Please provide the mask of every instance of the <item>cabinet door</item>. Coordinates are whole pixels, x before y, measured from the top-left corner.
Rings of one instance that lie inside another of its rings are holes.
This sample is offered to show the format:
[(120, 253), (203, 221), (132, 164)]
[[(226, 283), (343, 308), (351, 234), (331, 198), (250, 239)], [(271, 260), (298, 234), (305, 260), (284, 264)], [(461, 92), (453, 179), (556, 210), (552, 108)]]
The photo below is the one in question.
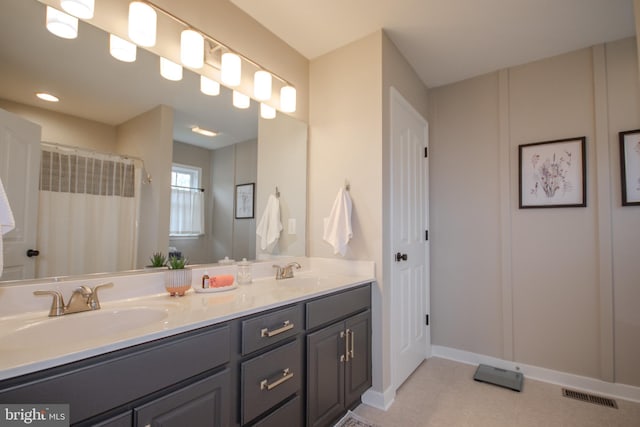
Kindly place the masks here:
[(328, 423), (338, 417), (344, 410), (344, 360), (345, 350), (344, 321), (322, 329), (307, 336), (307, 425), (311, 427), (328, 425)]
[(199, 381), (139, 407), (134, 409), (136, 427), (225, 427), (229, 425), (229, 414), (230, 376), (229, 369)]
[(372, 374), (371, 355), (371, 312), (368, 310), (360, 314), (352, 317), (345, 321), (345, 326), (348, 331), (348, 337), (350, 354), (348, 360), (345, 364), (345, 407), (349, 409), (352, 405), (360, 400), (361, 396), (371, 385)]

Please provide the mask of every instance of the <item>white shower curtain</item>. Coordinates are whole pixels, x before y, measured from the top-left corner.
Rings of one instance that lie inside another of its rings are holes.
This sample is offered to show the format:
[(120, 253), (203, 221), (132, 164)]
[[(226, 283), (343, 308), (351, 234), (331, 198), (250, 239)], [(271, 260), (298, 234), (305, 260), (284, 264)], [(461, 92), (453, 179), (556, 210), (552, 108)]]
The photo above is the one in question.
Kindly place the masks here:
[(68, 152), (60, 148), (50, 148), (43, 144), (40, 181), (37, 246), (41, 253), (36, 262), (37, 277), (44, 277), (118, 271), (135, 268), (137, 249), (137, 228), (140, 194), (141, 171), (135, 160), (107, 154), (74, 151)]

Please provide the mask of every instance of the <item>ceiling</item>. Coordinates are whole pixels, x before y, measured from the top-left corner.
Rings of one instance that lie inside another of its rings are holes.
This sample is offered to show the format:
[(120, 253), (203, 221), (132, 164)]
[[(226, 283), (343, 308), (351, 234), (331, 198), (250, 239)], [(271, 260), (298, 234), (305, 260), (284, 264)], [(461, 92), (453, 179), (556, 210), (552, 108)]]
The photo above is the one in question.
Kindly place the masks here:
[(311, 60), (370, 34), (379, 29), (384, 29), (427, 87), (436, 87), (493, 71), (594, 45), (635, 35), (633, 0), (324, 0), (320, 1), (302, 0), (230, 0), (303, 55)]

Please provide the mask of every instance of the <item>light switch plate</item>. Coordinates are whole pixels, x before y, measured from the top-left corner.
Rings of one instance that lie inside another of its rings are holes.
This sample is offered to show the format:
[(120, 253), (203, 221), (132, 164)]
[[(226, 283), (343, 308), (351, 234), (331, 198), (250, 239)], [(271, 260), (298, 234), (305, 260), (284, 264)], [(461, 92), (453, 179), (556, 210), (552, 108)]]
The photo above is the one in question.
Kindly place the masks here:
[(295, 234), (296, 234), (296, 219), (294, 218), (289, 218), (288, 223), (288, 234), (292, 235)]

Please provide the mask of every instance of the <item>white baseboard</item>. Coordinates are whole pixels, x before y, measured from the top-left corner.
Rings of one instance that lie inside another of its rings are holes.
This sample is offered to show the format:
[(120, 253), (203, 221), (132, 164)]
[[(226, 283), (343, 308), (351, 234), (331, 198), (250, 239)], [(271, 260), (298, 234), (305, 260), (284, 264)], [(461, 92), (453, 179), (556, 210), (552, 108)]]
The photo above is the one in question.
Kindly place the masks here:
[(391, 386), (382, 393), (376, 391), (372, 388), (368, 389), (361, 397), (362, 403), (380, 410), (386, 411), (390, 408), (394, 401), (395, 397), (395, 389), (394, 390)]
[(515, 362), (442, 346), (432, 345), (432, 356), (448, 359), (467, 364), (476, 365), (481, 363), (504, 369), (522, 372), (525, 377), (574, 389), (636, 402), (640, 402), (640, 387), (631, 386), (619, 383), (612, 383), (596, 379)]

